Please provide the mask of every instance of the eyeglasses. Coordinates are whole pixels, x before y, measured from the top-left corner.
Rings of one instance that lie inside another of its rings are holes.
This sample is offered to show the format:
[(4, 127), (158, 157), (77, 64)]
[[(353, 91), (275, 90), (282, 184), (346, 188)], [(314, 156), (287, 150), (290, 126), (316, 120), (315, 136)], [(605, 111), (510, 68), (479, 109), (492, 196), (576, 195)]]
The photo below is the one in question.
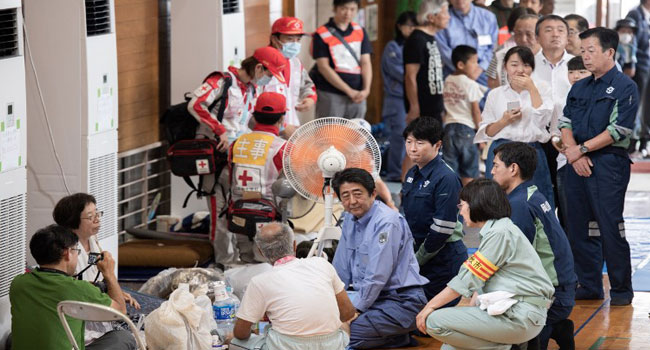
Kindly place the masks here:
[(82, 249), (78, 246), (77, 246), (73, 248), (70, 248), (71, 251), (77, 251), (77, 254), (80, 254), (81, 250)]
[(96, 213), (92, 214), (93, 213), (86, 215), (88, 216), (82, 216), (81, 219), (84, 219), (92, 221), (96, 221), (100, 219), (103, 215), (103, 211), (97, 211)]

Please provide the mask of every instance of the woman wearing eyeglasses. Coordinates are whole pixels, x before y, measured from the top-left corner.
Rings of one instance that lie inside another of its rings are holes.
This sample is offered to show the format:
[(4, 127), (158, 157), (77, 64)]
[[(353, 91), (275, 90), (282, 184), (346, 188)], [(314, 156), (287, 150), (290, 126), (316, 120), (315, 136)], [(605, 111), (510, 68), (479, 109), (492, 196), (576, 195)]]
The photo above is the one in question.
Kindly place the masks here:
[[(432, 298), (416, 318), (417, 328), (454, 348), (473, 349), (510, 349), (510, 345), (524, 343), (538, 335), (544, 326), (554, 289), (533, 247), (518, 227), (509, 219), (511, 208), (505, 193), (495, 181), (487, 179), (478, 179), (469, 183), (460, 192), (460, 212), (467, 226), (480, 229), (481, 240), (478, 249), (462, 266), (457, 276), (450, 281), (445, 289)], [(472, 299), (470, 307), (440, 308), (461, 295)], [(475, 302), (488, 297), (503, 304), (482, 309)], [(491, 292), (508, 292), (512, 294), (497, 296)]]
[[(102, 281), (103, 277), (99, 272), (96, 265), (88, 266), (89, 253), (101, 253), (102, 251), (96, 236), (100, 228), (100, 219), (103, 215), (103, 211), (98, 211), (96, 205), (96, 199), (92, 195), (84, 193), (77, 193), (72, 195), (62, 198), (56, 205), (53, 211), (53, 217), (56, 223), (73, 231), (79, 238), (80, 251), (76, 271), (78, 273), (88, 267), (82, 274), (82, 279), (91, 282)], [(124, 294), (125, 301), (136, 308), (140, 308), (139, 303), (126, 292)]]

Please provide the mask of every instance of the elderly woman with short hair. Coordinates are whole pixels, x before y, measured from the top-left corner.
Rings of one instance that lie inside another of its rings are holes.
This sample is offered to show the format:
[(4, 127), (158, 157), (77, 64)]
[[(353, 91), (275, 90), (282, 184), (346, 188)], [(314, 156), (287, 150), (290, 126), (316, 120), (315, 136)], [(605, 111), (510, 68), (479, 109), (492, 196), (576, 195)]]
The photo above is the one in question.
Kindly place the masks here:
[[(100, 228), (100, 219), (103, 215), (103, 211), (98, 211), (96, 205), (97, 202), (94, 196), (86, 193), (76, 193), (65, 197), (58, 201), (53, 211), (53, 218), (56, 223), (69, 229), (79, 237), (79, 242), (82, 248), (80, 252), (75, 272), (78, 273), (87, 268), (82, 275), (82, 279), (91, 282), (102, 281), (103, 277), (98, 270), (96, 265), (88, 266), (89, 258), (90, 253), (101, 253), (102, 251), (96, 236)], [(139, 309), (141, 305), (128, 293), (124, 292), (125, 301), (131, 305)]]

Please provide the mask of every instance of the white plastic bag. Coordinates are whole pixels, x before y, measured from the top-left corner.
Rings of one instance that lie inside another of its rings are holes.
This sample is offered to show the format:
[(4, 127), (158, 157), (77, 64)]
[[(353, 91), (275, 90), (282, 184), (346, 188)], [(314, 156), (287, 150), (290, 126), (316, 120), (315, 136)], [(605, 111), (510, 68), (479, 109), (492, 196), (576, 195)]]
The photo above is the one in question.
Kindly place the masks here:
[(168, 301), (163, 302), (161, 306), (146, 317), (145, 322), (145, 335), (148, 349), (153, 350), (210, 350), (212, 343), (210, 332), (211, 323), (206, 321), (213, 316), (211, 312), (207, 307), (206, 300), (209, 305), (209, 300), (205, 295), (205, 290), (201, 289), (198, 297), (189, 292), (189, 284), (182, 284), (171, 294)]
[(256, 264), (250, 264), (225, 270), (225, 277), (227, 284), (231, 286), (235, 295), (241, 300), (243, 298), (246, 288), (253, 277), (273, 269), (271, 265), (267, 263), (260, 263)]
[(481, 310), (487, 310), (488, 314), (492, 316), (502, 314), (506, 311), (513, 305), (518, 301), (511, 298), (515, 295), (513, 293), (504, 291), (496, 291), (494, 292), (482, 294), (478, 296), (479, 306)]

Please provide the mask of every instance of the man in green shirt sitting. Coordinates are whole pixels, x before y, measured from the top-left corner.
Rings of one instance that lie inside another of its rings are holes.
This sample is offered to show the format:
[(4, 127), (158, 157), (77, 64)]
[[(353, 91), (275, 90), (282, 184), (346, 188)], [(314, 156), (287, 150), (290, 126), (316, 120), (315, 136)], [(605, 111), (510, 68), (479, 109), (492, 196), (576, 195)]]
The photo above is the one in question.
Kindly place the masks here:
[[(11, 306), (12, 322), (12, 348), (17, 350), (28, 349), (41, 349), (68, 350), (72, 348), (57, 314), (57, 305), (60, 301), (69, 300), (93, 303), (109, 306), (123, 313), (127, 312), (125, 302), (114, 272), (115, 262), (109, 252), (103, 252), (103, 259), (96, 264), (102, 273), (108, 290), (107, 294), (87, 281), (78, 280), (72, 276), (75, 271), (80, 250), (77, 236), (69, 229), (56, 225), (51, 225), (36, 232), (30, 242), (30, 252), (40, 266), (32, 272), (17, 276), (13, 280), (9, 292)], [(108, 349), (136, 349), (136, 342), (129, 331), (111, 331), (85, 347), (89, 350)], [(68, 322), (80, 349), (84, 348), (84, 321), (68, 318)]]

